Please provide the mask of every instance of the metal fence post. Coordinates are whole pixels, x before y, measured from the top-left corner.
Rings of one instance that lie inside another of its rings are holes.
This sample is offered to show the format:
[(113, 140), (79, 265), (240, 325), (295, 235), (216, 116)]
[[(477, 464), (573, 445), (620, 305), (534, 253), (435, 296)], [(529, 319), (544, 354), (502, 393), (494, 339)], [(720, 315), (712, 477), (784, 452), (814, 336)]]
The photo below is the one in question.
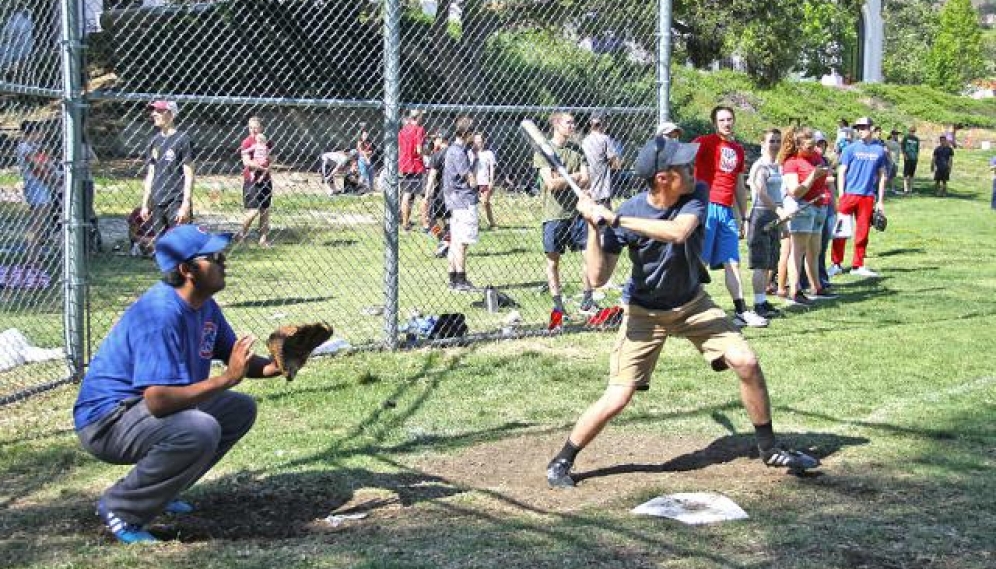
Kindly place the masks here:
[(63, 222), (64, 251), (63, 256), (64, 327), (67, 359), (74, 377), (79, 378), (83, 372), (85, 343), (85, 259), (84, 236), (86, 229), (85, 210), (81, 170), (86, 168), (82, 142), (84, 102), (83, 87), (82, 0), (61, 0), (62, 23), (63, 131), (63, 147), (65, 168)]
[(400, 81), (400, 31), (401, 9), (400, 0), (387, 0), (385, 4), (384, 21), (384, 165), (386, 182), (383, 187), (385, 207), (384, 228), (384, 323), (385, 345), (394, 351), (398, 346), (398, 320), (399, 254), (398, 239), (399, 211), (398, 148)]
[(671, 49), (672, 0), (658, 0), (658, 32), (657, 81), (658, 124), (670, 120), (670, 108), (669, 99), (670, 95)]

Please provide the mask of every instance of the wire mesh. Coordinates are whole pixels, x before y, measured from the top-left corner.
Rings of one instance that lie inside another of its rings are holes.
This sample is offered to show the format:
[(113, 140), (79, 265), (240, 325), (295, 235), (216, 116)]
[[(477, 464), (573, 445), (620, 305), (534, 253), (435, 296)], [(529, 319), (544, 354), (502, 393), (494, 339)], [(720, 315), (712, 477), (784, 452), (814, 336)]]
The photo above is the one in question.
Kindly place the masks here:
[[(190, 207), (192, 222), (236, 235), (227, 266), (228, 287), (217, 296), (236, 331), (264, 337), (278, 324), (311, 320), (332, 322), (337, 336), (360, 348), (392, 345), (384, 322), (400, 321), (401, 346), (428, 343), (432, 317), (462, 313), (474, 339), (549, 333), (552, 304), (542, 234), (542, 197), (532, 152), (517, 126), (526, 117), (545, 127), (553, 111), (571, 112), (578, 126), (574, 137), (580, 145), (593, 116), (601, 116), (623, 165), (612, 173), (615, 202), (639, 189), (628, 167), (655, 122), (655, 6), (614, 9), (611, 3), (487, 2), (481, 0), (401, 2), (400, 44), (385, 43), (385, 1), (259, 0), (183, 2), (110, 0), (88, 13), (86, 144), (92, 154), (87, 277), (87, 358), (124, 309), (161, 276), (148, 251), (156, 233), (141, 221), (142, 207), (176, 216), (145, 191), (152, 154), (160, 171), (175, 167), (163, 161), (170, 155), (194, 170)], [(397, 132), (387, 132), (385, 81), (399, 86), (402, 112), (423, 111), (425, 165), (430, 160), (434, 133), (452, 136), (457, 118), (469, 115), (496, 162), (491, 187), (492, 225), (483, 206), (479, 206), (479, 236), (467, 249), (466, 276), (478, 289), (465, 293), (450, 289), (450, 262), (443, 250), (447, 231), (423, 230), (424, 178), (412, 200), (397, 200), (411, 207), (411, 229), (385, 213), (385, 197), (405, 184), (386, 175), (384, 157), (397, 141)], [(51, 111), (55, 101), (16, 94), (34, 88), (59, 89), (59, 60), (36, 46), (26, 64), (13, 67), (0, 87), (10, 122)], [(16, 292), (18, 299), (40, 297), (53, 318), (48, 326), (35, 319), (26, 299), (3, 309), (21, 329), (44, 330), (43, 338), (58, 345), (62, 328), (58, 287)], [(566, 251), (559, 266), (566, 312), (565, 331), (588, 326), (590, 314), (580, 314), (582, 254)], [(4, 204), (4, 239), (24, 247), (25, 232), (5, 220), (28, 224), (25, 204)], [(391, 240), (397, 239), (398, 290), (384, 285)], [(175, 101), (172, 128), (165, 128), (149, 106), (154, 101)], [(482, 288), (491, 285), (514, 303), (489, 312)], [(617, 303), (620, 280), (593, 294), (602, 308)], [(385, 60), (393, 48), (401, 54), (399, 76), (388, 75)], [(189, 138), (189, 149), (162, 145), (159, 135)], [(17, 168), (8, 165), (4, 175), (14, 180)]]
[(63, 211), (62, 204), (64, 176), (60, 111), (61, 70), (60, 53), (60, 16), (57, 3), (37, 1), (5, 3), (0, 9), (0, 211), (0, 400), (39, 385), (65, 380), (71, 373), (64, 361), (61, 281)]

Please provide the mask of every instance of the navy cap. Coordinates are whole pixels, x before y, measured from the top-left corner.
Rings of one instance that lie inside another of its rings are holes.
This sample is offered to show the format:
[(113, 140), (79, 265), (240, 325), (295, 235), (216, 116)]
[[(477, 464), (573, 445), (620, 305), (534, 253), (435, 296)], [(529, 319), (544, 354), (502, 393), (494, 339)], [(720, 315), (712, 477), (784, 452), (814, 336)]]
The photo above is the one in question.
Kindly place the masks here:
[(174, 227), (157, 240), (155, 244), (155, 259), (161, 271), (165, 273), (176, 269), (179, 264), (201, 255), (206, 255), (221, 251), (228, 246), (232, 238), (232, 233), (213, 234), (195, 225), (185, 224)]
[(661, 136), (657, 136), (646, 143), (639, 152), (634, 165), (635, 174), (646, 181), (652, 179), (656, 173), (663, 171), (670, 167), (694, 163), (699, 147), (699, 143), (684, 143)]

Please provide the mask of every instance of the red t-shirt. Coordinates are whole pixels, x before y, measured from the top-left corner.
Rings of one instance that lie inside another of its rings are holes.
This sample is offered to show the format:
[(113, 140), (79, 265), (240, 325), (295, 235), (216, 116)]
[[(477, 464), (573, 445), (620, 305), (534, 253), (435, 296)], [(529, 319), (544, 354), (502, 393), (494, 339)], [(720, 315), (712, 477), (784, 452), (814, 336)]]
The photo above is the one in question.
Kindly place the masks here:
[(402, 175), (407, 174), (422, 174), (425, 170), (425, 165), (420, 154), (420, 150), (425, 138), (425, 131), (423, 127), (417, 124), (409, 123), (404, 126), (399, 132), (399, 170)]
[[(268, 180), (271, 174), (267, 171), (260, 171), (258, 179), (254, 179), (253, 174), (257, 172), (248, 167), (244, 167), (243, 172), (243, 180), (249, 182), (255, 181), (260, 182)], [(243, 140), (240, 146), (240, 157), (247, 153), (250, 154), (249, 158), (252, 159), (253, 148), (256, 143), (254, 137), (250, 135)], [(271, 148), (270, 142), (267, 142), (267, 148)]]
[(695, 178), (704, 182), (710, 187), (710, 202), (729, 207), (734, 203), (738, 179), (745, 169), (745, 156), (743, 147), (735, 141), (727, 141), (716, 133), (696, 138), (693, 142), (700, 144), (695, 163)]
[[(818, 154), (814, 153), (808, 156), (796, 155), (786, 160), (783, 166), (782, 176), (792, 173), (797, 174), (799, 184), (805, 181), (816, 167), (823, 165), (823, 160)], [(818, 198), (813, 205), (820, 206), (825, 205), (829, 203), (826, 193), (827, 189), (826, 182), (826, 175), (815, 180), (812, 186), (806, 194), (800, 198), (795, 198), (800, 202), (808, 202)], [(790, 190), (795, 188), (787, 188)]]

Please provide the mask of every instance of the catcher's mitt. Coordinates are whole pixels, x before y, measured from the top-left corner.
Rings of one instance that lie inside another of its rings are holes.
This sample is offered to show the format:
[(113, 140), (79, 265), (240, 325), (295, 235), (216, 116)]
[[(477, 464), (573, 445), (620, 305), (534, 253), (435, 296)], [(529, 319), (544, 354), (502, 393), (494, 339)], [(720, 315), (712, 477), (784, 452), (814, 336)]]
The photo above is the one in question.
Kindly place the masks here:
[(270, 335), (267, 341), (267, 346), (273, 360), (288, 381), (293, 380), (296, 374), (304, 365), (314, 349), (328, 340), (333, 335), (333, 328), (328, 324), (320, 323), (281, 326)]

